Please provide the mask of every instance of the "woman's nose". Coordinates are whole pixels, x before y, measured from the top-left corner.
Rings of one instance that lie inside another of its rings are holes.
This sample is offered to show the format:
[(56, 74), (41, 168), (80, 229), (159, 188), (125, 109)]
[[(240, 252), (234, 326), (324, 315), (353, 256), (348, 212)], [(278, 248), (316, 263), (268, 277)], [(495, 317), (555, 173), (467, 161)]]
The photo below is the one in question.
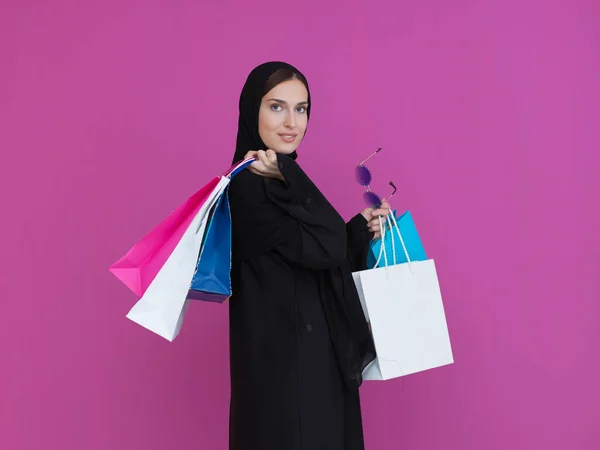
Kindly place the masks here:
[(295, 115), (293, 111), (288, 111), (286, 115), (285, 116), (284, 122), (284, 126), (288, 128), (294, 128), (296, 125), (296, 119)]

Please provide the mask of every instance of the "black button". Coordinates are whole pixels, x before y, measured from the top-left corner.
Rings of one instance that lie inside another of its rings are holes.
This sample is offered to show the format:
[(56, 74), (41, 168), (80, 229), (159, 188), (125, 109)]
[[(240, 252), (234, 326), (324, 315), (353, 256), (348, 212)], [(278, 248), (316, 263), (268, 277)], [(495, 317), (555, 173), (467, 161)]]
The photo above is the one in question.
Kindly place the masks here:
[(279, 162), (279, 168), (282, 169), (284, 168), (284, 166), (283, 162)]
[(307, 197), (304, 201), (305, 204), (308, 204), (312, 203), (312, 199), (309, 197)]
[(313, 331), (312, 330), (312, 328), (311, 324), (307, 324), (306, 326), (306, 330), (309, 332)]

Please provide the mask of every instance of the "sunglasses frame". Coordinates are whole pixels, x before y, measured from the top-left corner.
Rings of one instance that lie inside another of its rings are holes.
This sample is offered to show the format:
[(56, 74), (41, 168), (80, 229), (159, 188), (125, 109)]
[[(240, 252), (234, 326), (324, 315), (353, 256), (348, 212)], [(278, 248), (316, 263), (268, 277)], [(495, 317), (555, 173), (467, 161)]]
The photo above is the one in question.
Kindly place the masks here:
[[(362, 186), (366, 187), (366, 191), (363, 197), (366, 203), (369, 203), (369, 206), (377, 208), (381, 207), (383, 201), (380, 196), (373, 192), (370, 187), (370, 183), (372, 180), (372, 175), (369, 169), (364, 165), (367, 161), (380, 152), (383, 149), (380, 147), (359, 164), (356, 169), (362, 169), (366, 170), (369, 176), (369, 182), (366, 184), (361, 183), (357, 177), (357, 182)], [(383, 199), (387, 201), (392, 198), (392, 196), (396, 193), (397, 189), (394, 183), (390, 180), (389, 185), (393, 188), (393, 192), (386, 198)], [(377, 204), (371, 204), (372, 202), (367, 201), (366, 194), (370, 194), (377, 199)]]

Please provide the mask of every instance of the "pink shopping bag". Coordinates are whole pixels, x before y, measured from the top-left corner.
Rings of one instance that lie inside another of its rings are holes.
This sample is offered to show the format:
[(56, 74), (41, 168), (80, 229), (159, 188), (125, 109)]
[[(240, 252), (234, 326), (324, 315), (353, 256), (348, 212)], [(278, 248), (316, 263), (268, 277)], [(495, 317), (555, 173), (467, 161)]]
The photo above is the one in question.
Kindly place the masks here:
[[(122, 257), (109, 267), (110, 272), (114, 275), (137, 295), (141, 298), (148, 287), (171, 254), (195, 216), (217, 186), (222, 176), (217, 176), (193, 195), (184, 203), (168, 215), (164, 220), (137, 243)], [(228, 177), (242, 166), (246, 160), (232, 166), (223, 176)]]

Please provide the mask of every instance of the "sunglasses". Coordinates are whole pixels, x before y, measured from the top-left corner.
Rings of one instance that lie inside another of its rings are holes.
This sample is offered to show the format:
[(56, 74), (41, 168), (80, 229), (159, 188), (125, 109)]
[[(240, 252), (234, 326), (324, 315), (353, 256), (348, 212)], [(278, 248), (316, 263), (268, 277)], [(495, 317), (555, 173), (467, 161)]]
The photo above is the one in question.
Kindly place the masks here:
[[(377, 150), (357, 166), (355, 170), (355, 176), (356, 180), (361, 186), (365, 186), (367, 189), (363, 196), (364, 201), (370, 207), (377, 208), (381, 207), (383, 202), (381, 198), (370, 189), (370, 184), (372, 180), (372, 175), (368, 168), (364, 166), (367, 161), (381, 151), (383, 149), (379, 147)], [(387, 197), (387, 201), (394, 195), (397, 190), (393, 182), (390, 181), (389, 185), (393, 187), (393, 192)]]

